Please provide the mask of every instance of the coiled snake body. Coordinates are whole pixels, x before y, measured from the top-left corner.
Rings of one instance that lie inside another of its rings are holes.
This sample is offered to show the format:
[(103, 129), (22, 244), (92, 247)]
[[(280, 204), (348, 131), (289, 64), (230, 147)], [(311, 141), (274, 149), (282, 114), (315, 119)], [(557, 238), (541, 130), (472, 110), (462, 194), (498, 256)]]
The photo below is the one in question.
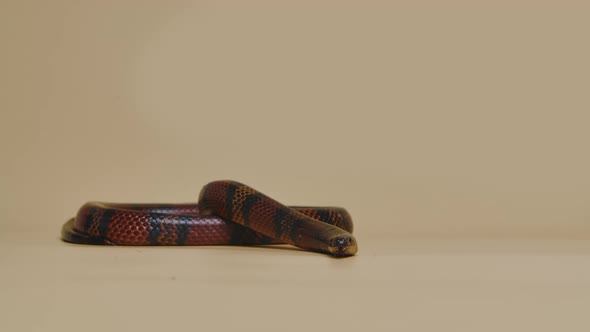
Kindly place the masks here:
[(133, 245), (256, 245), (286, 243), (308, 250), (325, 253), (338, 257), (355, 255), (357, 248), (356, 240), (352, 235), (353, 226), (351, 218), (346, 209), (335, 207), (288, 207), (245, 185), (234, 181), (214, 181), (202, 188), (197, 204), (115, 204), (91, 202), (81, 207), (76, 216), (67, 222), (62, 229), (62, 239), (67, 242), (90, 244)]

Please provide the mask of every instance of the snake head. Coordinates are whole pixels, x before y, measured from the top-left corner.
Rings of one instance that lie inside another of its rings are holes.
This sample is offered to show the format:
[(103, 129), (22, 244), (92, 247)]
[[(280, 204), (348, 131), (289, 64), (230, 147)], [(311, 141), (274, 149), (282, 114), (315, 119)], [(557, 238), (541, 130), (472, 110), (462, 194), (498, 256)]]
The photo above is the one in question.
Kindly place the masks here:
[(351, 235), (348, 236), (339, 236), (329, 240), (328, 242), (329, 244), (328, 249), (331, 254), (336, 257), (343, 257), (355, 255), (358, 249), (357, 244), (355, 238)]

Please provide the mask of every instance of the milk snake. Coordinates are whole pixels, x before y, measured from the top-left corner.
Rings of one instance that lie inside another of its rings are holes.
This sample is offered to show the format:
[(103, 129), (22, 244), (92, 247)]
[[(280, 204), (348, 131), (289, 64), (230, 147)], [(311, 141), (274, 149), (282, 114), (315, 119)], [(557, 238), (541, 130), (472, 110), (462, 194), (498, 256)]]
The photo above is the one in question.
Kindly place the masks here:
[(67, 242), (90, 244), (131, 245), (260, 245), (287, 243), (306, 250), (324, 253), (337, 257), (353, 256), (357, 251), (357, 242), (352, 234), (353, 226), (351, 217), (345, 209), (337, 207), (288, 207), (246, 185), (233, 181), (214, 181), (204, 186), (200, 193), (198, 203), (172, 204), (121, 204), (94, 202), (87, 203), (80, 208), (75, 218), (70, 219), (62, 228), (62, 239)]

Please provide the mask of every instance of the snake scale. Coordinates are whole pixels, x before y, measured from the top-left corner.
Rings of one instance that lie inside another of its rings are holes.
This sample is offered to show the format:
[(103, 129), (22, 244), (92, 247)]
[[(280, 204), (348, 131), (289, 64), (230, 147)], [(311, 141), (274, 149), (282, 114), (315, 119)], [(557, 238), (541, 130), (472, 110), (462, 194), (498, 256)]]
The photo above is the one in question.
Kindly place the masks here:
[(225, 180), (212, 182), (204, 186), (200, 193), (198, 203), (172, 204), (123, 204), (92, 202), (87, 203), (80, 208), (76, 216), (65, 223), (62, 229), (62, 239), (67, 242), (86, 244), (134, 245), (258, 245), (287, 243), (306, 250), (324, 253), (337, 257), (353, 256), (357, 251), (357, 242), (352, 234), (353, 226), (351, 217), (345, 209), (337, 207), (288, 207), (246, 185), (238, 182)]

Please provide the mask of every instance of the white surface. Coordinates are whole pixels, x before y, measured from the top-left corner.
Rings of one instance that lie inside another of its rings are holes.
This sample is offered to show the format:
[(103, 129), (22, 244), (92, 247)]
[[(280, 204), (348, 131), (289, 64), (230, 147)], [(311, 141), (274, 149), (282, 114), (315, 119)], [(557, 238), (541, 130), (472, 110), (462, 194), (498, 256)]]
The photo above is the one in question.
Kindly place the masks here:
[(229, 247), (177, 247), (173, 248), (85, 246), (61, 243), (53, 234), (37, 234), (32, 237), (3, 234), (0, 244), (1, 284), (0, 310), (5, 313), (0, 323), (1, 331), (147, 331), (180, 330), (306, 331), (321, 330), (354, 331), (589, 331), (588, 306), (590, 299), (590, 244), (584, 241), (401, 241), (388, 244), (360, 240), (359, 256), (343, 259), (333, 259), (323, 255), (295, 250)]

